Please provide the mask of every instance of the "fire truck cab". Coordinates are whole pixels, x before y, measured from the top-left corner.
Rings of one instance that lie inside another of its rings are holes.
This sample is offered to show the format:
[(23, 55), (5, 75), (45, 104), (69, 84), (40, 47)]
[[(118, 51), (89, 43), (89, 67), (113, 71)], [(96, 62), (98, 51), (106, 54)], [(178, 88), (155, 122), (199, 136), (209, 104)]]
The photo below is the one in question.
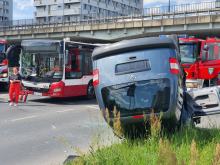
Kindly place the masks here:
[(186, 74), (187, 81), (186, 82), (188, 88), (199, 88), (218, 85), (220, 84), (219, 78), (220, 78), (220, 45), (220, 39), (212, 38), (208, 38), (205, 40), (200, 39), (191, 37), (193, 38), (180, 38), (180, 51), (182, 67), (183, 67)]

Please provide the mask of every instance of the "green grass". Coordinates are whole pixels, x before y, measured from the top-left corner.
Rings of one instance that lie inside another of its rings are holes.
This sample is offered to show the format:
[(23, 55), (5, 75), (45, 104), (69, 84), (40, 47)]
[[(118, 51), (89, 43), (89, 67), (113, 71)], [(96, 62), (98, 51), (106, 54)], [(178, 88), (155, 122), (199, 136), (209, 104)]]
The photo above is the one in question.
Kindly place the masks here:
[(165, 133), (162, 135), (154, 137), (148, 137), (140, 139), (130, 140), (125, 140), (120, 144), (115, 144), (109, 147), (101, 148), (95, 151), (91, 148), (89, 155), (83, 155), (72, 162), (66, 163), (69, 165), (118, 165), (159, 165), (157, 164), (166, 165), (206, 165), (220, 165), (220, 146), (217, 145), (220, 143), (220, 131), (216, 129), (203, 129), (193, 128), (188, 130), (177, 131), (174, 133)]

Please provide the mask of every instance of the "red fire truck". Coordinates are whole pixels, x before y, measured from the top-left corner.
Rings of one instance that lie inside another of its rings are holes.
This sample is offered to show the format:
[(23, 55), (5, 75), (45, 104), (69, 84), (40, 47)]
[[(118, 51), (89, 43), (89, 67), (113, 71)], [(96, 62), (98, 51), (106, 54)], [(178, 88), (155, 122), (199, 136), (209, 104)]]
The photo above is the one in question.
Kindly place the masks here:
[(6, 53), (5, 55), (7, 48), (7, 46), (8, 44), (6, 40), (0, 40), (0, 86), (1, 90), (3, 86), (4, 87), (6, 88), (8, 85), (8, 80), (9, 82), (8, 75), (8, 61), (6, 57)]
[(194, 88), (212, 86), (220, 84), (220, 80), (219, 82), (220, 76), (220, 39), (212, 38), (208, 38), (205, 40), (200, 39), (191, 37), (193, 38), (180, 38), (180, 52), (182, 65), (186, 73), (187, 82), (187, 86), (190, 88)]

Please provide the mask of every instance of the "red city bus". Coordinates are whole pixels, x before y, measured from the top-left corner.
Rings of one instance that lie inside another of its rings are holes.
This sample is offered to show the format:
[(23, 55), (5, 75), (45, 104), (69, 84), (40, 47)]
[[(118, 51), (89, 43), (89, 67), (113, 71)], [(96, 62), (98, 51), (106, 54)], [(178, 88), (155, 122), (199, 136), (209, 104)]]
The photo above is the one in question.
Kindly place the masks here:
[(93, 87), (92, 64), (91, 56), (93, 51), (95, 47), (99, 46), (99, 45), (76, 42), (67, 41), (47, 40), (26, 40), (21, 42), (21, 48), (20, 63), (21, 61), (20, 71), (23, 78), (22, 82), (25, 89), (29, 91), (29, 93), (42, 96), (59, 97), (87, 96), (88, 98), (92, 98), (95, 96)]
[(0, 40), (0, 86), (4, 85), (2, 86), (7, 87), (8, 85), (9, 80), (8, 71), (8, 61), (6, 57), (6, 53), (5, 55), (7, 48), (8, 42), (5, 40)]
[(208, 38), (205, 40), (200, 39), (196, 38), (180, 38), (180, 52), (182, 65), (186, 73), (188, 86), (193, 88), (202, 87), (212, 86), (215, 85), (219, 85), (220, 71), (220, 39), (212, 38)]

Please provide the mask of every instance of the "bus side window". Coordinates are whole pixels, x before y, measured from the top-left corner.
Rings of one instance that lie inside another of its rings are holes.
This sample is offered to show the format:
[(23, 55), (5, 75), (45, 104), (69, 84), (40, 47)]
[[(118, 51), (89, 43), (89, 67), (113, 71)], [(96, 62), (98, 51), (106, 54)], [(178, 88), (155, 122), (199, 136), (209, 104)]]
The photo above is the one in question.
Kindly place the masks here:
[(84, 58), (85, 58), (84, 61), (84, 74), (87, 75), (91, 75), (92, 73), (92, 62), (91, 55), (92, 57), (91, 52), (86, 52)]
[(81, 78), (83, 74), (82, 73), (82, 68), (81, 70), (82, 66), (81, 67), (82, 63), (82, 58), (80, 52), (78, 48), (73, 48), (75, 49), (71, 49), (67, 52), (69, 52), (68, 57), (68, 61), (66, 66), (65, 67), (65, 74), (66, 79), (77, 79)]
[(77, 69), (78, 65), (77, 67), (77, 59), (75, 55), (73, 54), (69, 55), (71, 56), (71, 67), (73, 70)]

